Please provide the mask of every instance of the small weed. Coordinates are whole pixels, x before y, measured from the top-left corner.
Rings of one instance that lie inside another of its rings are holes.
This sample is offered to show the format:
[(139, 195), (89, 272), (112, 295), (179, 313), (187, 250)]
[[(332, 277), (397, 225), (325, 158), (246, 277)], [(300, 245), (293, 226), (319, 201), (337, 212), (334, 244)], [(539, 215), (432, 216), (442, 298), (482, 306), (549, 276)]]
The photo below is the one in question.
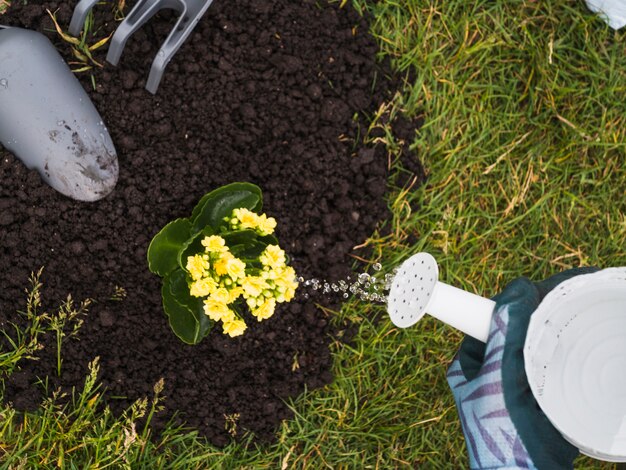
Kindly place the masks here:
[(70, 294), (67, 299), (59, 308), (56, 314), (46, 316), (47, 329), (55, 333), (56, 339), (57, 371), (57, 375), (61, 376), (62, 356), (61, 352), (63, 339), (76, 336), (83, 323), (81, 316), (86, 314), (87, 310), (91, 303), (90, 299), (81, 302), (77, 309)]
[(114, 292), (112, 296), (111, 295), (110, 300), (115, 301), (120, 301), (124, 300), (127, 296), (127, 292), (124, 287), (118, 286), (116, 285), (114, 288)]
[(240, 417), (240, 413), (234, 413), (232, 414), (224, 414), (225, 422), (224, 429), (234, 438), (237, 434), (237, 424)]
[(71, 70), (76, 73), (91, 70), (93, 66), (102, 67), (102, 64), (95, 60), (91, 53), (106, 44), (113, 34), (107, 36), (90, 45), (88, 41), (91, 37), (93, 33), (93, 14), (90, 12), (86, 19), (84, 28), (81, 32), (80, 38), (74, 37), (64, 31), (56, 20), (56, 15), (49, 10), (46, 10), (53, 22), (57, 32), (62, 39), (71, 45), (72, 53), (78, 62), (70, 62), (70, 65), (78, 65), (79, 68)]
[(291, 368), (292, 372), (294, 372), (300, 369), (300, 366), (298, 358), (298, 352), (296, 352), (293, 357), (292, 362)]
[(150, 425), (155, 414), (163, 410), (163, 406), (159, 403), (165, 398), (161, 395), (164, 388), (165, 383), (163, 378), (160, 378), (154, 386), (153, 391), (154, 394), (152, 399), (142, 434), (142, 438), (144, 442), (148, 440), (150, 432)]
[(114, 19), (117, 21), (121, 21), (123, 20), (125, 16), (124, 11), (126, 7), (126, 0), (117, 0), (114, 5), (113, 9), (114, 13)]
[(37, 273), (31, 274), (30, 281), (30, 287), (27, 291), (26, 312), (18, 312), (27, 323), (27, 327), (23, 328), (14, 323), (8, 323), (15, 335), (10, 335), (5, 328), (1, 332), (9, 348), (0, 347), (0, 374), (8, 376), (14, 371), (18, 362), (23, 359), (34, 359), (36, 352), (40, 350), (42, 346), (39, 342), (39, 336), (44, 332), (43, 321), (47, 318), (46, 314), (40, 314), (39, 309), (41, 306), (41, 297), (40, 293), (41, 285), (40, 279), (43, 269), (42, 267)]

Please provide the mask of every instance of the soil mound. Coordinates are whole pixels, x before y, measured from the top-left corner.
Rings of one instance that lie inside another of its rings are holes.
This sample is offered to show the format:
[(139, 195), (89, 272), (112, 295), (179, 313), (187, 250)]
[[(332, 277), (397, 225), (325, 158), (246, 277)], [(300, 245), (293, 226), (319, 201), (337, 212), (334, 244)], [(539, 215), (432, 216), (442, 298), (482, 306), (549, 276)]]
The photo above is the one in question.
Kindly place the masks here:
[[(7, 381), (5, 397), (21, 410), (36, 407), (41, 399), (35, 380), (49, 375), (51, 388), (82, 386), (88, 363), (98, 355), (109, 404), (119, 411), (141, 396), (151, 396), (153, 386), (162, 376), (165, 380), (165, 410), (158, 416), (157, 427), (175, 414), (218, 446), (229, 442), (224, 416), (239, 413), (238, 431), (252, 431), (259, 439), (271, 439), (280, 421), (291, 415), (283, 400), (332, 381), (328, 344), (333, 333), (325, 315), (302, 297), (279, 308), (273, 318), (259, 324), (248, 318), (249, 330), (236, 340), (225, 337), (217, 327), (199, 346), (185, 346), (172, 334), (161, 308), (160, 279), (148, 271), (145, 252), (152, 237), (171, 219), (188, 216), (201, 195), (221, 185), (236, 181), (249, 181), (263, 188), (265, 198), (264, 211), (278, 220), (277, 236), (299, 274), (339, 280), (351, 272), (353, 246), (361, 244), (388, 215), (384, 198), (387, 185), (388, 161), (385, 148), (365, 146), (362, 139), (370, 117), (395, 91), (388, 67), (376, 64), (377, 47), (365, 20), (349, 6), (312, 1), (268, 0), (216, 0), (170, 64), (155, 97), (144, 90), (150, 65), (176, 17), (162, 12), (130, 38), (118, 68), (105, 64), (106, 47), (94, 51), (94, 58), (105, 65), (79, 77), (105, 121), (118, 150), (121, 177), (114, 193), (99, 203), (78, 203), (57, 194), (9, 153), (0, 148), (0, 322), (16, 321), (16, 310), (22, 309), (29, 274), (43, 266), (44, 300), (50, 310), (70, 293), (76, 299), (95, 299), (79, 335), (63, 342), (63, 372), (57, 379), (54, 339), (49, 335), (38, 361), (28, 361)], [(67, 28), (75, 2), (48, 1), (26, 4), (16, 0), (2, 19), (3, 23), (37, 30), (49, 36), (68, 62), (75, 61), (68, 44), (60, 39), (46, 10), (54, 11), (60, 26)], [(95, 7), (95, 42), (118, 27), (110, 5)], [(423, 177), (415, 156), (408, 156), (404, 164)], [(404, 122), (403, 129), (410, 136), (418, 124)]]

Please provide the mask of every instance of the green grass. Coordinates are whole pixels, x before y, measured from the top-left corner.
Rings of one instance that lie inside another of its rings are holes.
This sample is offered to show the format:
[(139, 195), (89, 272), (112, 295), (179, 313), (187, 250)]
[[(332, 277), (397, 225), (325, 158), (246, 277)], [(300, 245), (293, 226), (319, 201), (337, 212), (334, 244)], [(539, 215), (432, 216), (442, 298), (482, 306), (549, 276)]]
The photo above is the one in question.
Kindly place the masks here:
[[(377, 258), (387, 272), (415, 251), (428, 250), (439, 260), (443, 281), (491, 297), (509, 281), (523, 274), (537, 280), (575, 265), (626, 266), (626, 170), (624, 166), (626, 151), (626, 59), (623, 34), (611, 31), (579, 1), (403, 0), (372, 2), (353, 0), (357, 8), (373, 13), (372, 31), (399, 72), (415, 71), (416, 79), (381, 112), (423, 115), (425, 124), (411, 144), (429, 171), (427, 185), (406, 191), (396, 187), (390, 198), (392, 236), (370, 238)], [(349, 319), (359, 323), (359, 334), (353, 345), (333, 345), (335, 381), (323, 389), (304, 394), (293, 405), (296, 418), (283, 424), (277, 444), (260, 448), (238, 444), (219, 450), (207, 446), (193, 433), (174, 429), (157, 442), (135, 433), (132, 413), (148, 413), (150, 402), (140, 403), (121, 421), (96, 411), (93, 384), (63, 411), (49, 403), (38, 413), (21, 420), (7, 404), (1, 409), (0, 458), (17, 468), (54, 467), (61, 463), (63, 468), (297, 468), (466, 468), (467, 458), (455, 407), (444, 374), (461, 338), (456, 331), (427, 318), (411, 329), (399, 331), (386, 320), (383, 306), (353, 302), (334, 317), (338, 324)], [(576, 468), (610, 468), (614, 467), (581, 457)], [(387, 130), (383, 139), (391, 149), (398, 147)], [(375, 315), (384, 316), (376, 325), (367, 319)]]

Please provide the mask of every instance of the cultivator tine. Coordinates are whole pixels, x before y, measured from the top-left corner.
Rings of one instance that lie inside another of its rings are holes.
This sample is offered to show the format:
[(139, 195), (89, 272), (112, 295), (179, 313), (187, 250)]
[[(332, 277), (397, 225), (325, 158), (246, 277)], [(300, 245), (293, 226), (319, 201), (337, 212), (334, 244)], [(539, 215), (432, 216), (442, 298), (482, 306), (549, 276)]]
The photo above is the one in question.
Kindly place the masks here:
[(126, 43), (130, 36), (142, 26), (162, 8), (167, 8), (180, 9), (181, 3), (176, 0), (139, 0), (117, 29), (112, 37), (106, 60), (113, 65), (117, 65)]
[[(174, 28), (165, 40), (152, 64), (146, 86), (147, 90), (154, 94), (157, 90), (166, 66), (187, 38), (211, 4), (213, 0), (138, 0), (130, 12), (115, 31), (110, 43), (106, 60), (113, 65), (117, 65), (129, 37), (141, 27), (161, 9), (173, 9), (180, 14)], [(80, 0), (74, 11), (69, 30), (72, 35), (78, 36), (89, 12), (99, 0)]]
[(185, 8), (181, 13), (180, 16), (173, 29), (164, 42), (158, 52), (152, 64), (148, 80), (146, 85), (146, 89), (155, 95), (166, 66), (190, 34), (212, 2), (212, 0), (184, 0)]
[(81, 30), (90, 11), (93, 7), (99, 0), (80, 0), (74, 10), (69, 29), (70, 34), (76, 37), (80, 34)]

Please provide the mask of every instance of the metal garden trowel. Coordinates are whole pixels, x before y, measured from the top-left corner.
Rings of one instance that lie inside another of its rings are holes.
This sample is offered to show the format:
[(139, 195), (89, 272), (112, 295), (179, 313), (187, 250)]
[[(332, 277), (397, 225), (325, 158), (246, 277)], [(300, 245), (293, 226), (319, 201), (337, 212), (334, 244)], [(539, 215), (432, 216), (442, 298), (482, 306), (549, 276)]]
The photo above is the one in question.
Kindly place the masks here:
[(103, 198), (113, 190), (118, 178), (118, 163), (115, 148), (102, 119), (87, 94), (51, 42), (43, 35), (37, 32), (20, 28), (0, 26), (0, 143), (19, 158), (28, 168), (37, 170), (48, 184), (61, 193), (74, 199), (84, 201), (94, 201)]

